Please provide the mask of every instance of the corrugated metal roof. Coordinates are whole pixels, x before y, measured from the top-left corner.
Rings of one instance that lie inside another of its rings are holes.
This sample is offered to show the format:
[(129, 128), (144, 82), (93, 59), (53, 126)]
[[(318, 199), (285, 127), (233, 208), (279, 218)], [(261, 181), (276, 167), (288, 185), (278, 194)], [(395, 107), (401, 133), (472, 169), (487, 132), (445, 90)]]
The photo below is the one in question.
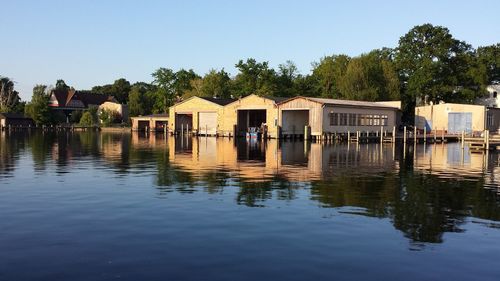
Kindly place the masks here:
[(333, 99), (322, 98), (310, 97), (301, 97), (303, 98), (320, 103), (330, 105), (339, 105), (352, 106), (367, 107), (388, 108), (395, 109), (399, 109), (399, 108), (385, 104), (377, 103), (378, 102), (362, 101), (349, 100)]
[(218, 104), (223, 106), (228, 104), (236, 100), (234, 99), (224, 99), (208, 97), (199, 97), (202, 99)]

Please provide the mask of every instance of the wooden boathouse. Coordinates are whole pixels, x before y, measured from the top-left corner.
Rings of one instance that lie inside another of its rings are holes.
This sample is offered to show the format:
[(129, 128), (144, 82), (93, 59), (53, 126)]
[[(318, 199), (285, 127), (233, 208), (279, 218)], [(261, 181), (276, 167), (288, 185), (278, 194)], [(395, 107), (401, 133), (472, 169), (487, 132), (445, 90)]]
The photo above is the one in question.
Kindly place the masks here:
[(278, 103), (287, 99), (288, 98), (274, 97), (266, 97), (253, 94), (240, 98), (228, 104), (224, 108), (224, 112), (221, 124), (221, 136), (245, 136), (248, 131), (255, 130), (259, 130), (264, 126), (266, 132), (262, 132), (264, 137), (275, 138), (279, 138)]
[(400, 118), (401, 114), (399, 101), (389, 102), (372, 102), (305, 97), (300, 96), (280, 102), (279, 105), (279, 115), (278, 119), (282, 137), (287, 138), (292, 138), (298, 136), (302, 138), (305, 137), (321, 138), (326, 135), (335, 134), (348, 134), (362, 132), (368, 135), (382, 131), (391, 131), (400, 124)]
[(166, 131), (168, 127), (169, 119), (169, 114), (153, 114), (151, 115), (143, 116), (131, 117), (132, 123), (132, 130), (137, 131)]
[(169, 110), (169, 117), (171, 121), (169, 124), (169, 128), (170, 132), (175, 134), (183, 132), (192, 133), (198, 135), (217, 135), (221, 129), (222, 120), (225, 113), (225, 105), (226, 105), (234, 101), (234, 99), (224, 99), (193, 96), (183, 101), (173, 105)]

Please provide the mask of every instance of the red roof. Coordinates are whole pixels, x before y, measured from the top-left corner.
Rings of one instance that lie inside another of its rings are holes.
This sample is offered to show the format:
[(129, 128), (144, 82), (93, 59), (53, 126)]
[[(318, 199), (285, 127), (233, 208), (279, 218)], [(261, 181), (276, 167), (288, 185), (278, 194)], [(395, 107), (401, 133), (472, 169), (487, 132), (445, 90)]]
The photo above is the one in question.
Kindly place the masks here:
[(111, 102), (116, 102), (116, 100), (113, 96), (86, 92), (79, 91), (75, 91), (73, 88), (69, 90), (52, 90), (52, 96), (57, 100), (57, 104), (51, 104), (51, 106), (58, 107), (84, 108), (86, 108), (90, 105), (96, 105), (98, 106), (108, 101)]

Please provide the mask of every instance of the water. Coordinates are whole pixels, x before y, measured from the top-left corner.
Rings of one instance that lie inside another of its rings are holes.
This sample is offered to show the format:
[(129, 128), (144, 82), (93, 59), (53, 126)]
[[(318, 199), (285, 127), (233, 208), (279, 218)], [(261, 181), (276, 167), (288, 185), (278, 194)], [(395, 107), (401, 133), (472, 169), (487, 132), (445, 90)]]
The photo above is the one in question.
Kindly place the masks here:
[(313, 143), (271, 141), (265, 144), (209, 138), (166, 138), (162, 135), (94, 133), (3, 133), (0, 139), (0, 280), (361, 280), (498, 280), (500, 276), (500, 202), (499, 198), (500, 168), (497, 154), (473, 154), (456, 144), (423, 145), (404, 147), (385, 145), (324, 145)]

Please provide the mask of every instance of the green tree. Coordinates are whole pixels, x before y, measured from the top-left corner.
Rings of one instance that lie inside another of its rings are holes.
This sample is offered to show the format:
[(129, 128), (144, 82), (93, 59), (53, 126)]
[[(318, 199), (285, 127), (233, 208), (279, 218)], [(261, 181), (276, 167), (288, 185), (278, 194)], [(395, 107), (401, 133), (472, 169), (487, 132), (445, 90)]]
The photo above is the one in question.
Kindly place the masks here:
[(242, 59), (235, 66), (239, 71), (234, 80), (234, 87), (233, 91), (236, 96), (242, 96), (251, 94), (268, 95), (273, 95), (277, 92), (276, 77), (276, 72), (268, 66), (268, 62), (259, 63), (254, 58), (248, 58), (245, 63)]
[(83, 126), (89, 127), (94, 125), (95, 124), (91, 112), (87, 111), (85, 111), (82, 115), (82, 116), (80, 120), (80, 125)]
[(352, 58), (349, 63), (346, 71), (338, 83), (342, 98), (356, 100), (376, 101), (385, 100), (395, 100), (399, 99), (399, 82), (397, 74), (391, 62), (385, 59), (386, 56), (377, 51), (373, 51), (368, 54), (364, 54), (358, 57)]
[(319, 83), (319, 92), (321, 96), (328, 98), (341, 98), (341, 93), (339, 89), (339, 84), (343, 76), (347, 70), (348, 65), (350, 60), (350, 57), (346, 55), (334, 55), (332, 56), (327, 56), (322, 58), (319, 63), (317, 62), (313, 63), (313, 68), (312, 75), (316, 78)]
[(18, 92), (14, 90), (14, 82), (6, 77), (0, 76), (0, 112), (19, 112), (22, 108), (20, 97)]
[(32, 97), (31, 102), (26, 105), (25, 110), (25, 114), (30, 117), (35, 121), (37, 125), (47, 125), (53, 122), (52, 113), (50, 109), (48, 103), (49, 105), (50, 94), (47, 90), (47, 86), (43, 85), (36, 85), (33, 89), (33, 93)]
[(285, 64), (280, 64), (278, 67), (277, 80), (276, 78), (277, 87), (277, 91), (276, 95), (278, 96), (289, 97), (299, 95), (302, 93), (296, 91), (296, 87), (294, 87), (294, 84), (299, 75), (298, 69), (295, 63), (289, 60), (284, 63)]
[(183, 69), (181, 69), (175, 73), (174, 78), (174, 84), (173, 86), (175, 90), (176, 97), (180, 97), (184, 95), (187, 91), (189, 91), (193, 89), (193, 85), (192, 81), (202, 78), (191, 69), (187, 70)]
[(115, 80), (113, 84), (109, 84), (101, 86), (94, 86), (91, 91), (92, 93), (97, 94), (103, 94), (107, 95), (112, 96), (120, 103), (125, 104), (128, 102), (128, 97), (131, 90), (131, 85), (129, 81), (123, 78), (122, 78)]
[(56, 82), (55, 89), (58, 90), (64, 90), (66, 91), (70, 89), (70, 88), (65, 82), (63, 79), (58, 79)]
[(168, 107), (172, 105), (175, 101), (176, 93), (176, 86), (175, 84), (176, 80), (176, 76), (173, 70), (166, 68), (158, 68), (152, 75), (153, 79), (153, 85), (157, 86), (155, 97), (155, 101), (153, 111), (157, 113), (164, 113), (168, 111)]
[(211, 69), (203, 78), (201, 88), (201, 92), (202, 96), (208, 97), (229, 98), (231, 95), (231, 79), (228, 73), (223, 70), (217, 71), (215, 69)]
[(412, 110), (417, 103), (417, 100), (438, 102), (442, 100), (448, 102), (471, 102), (480, 92), (480, 88), (471, 73), (471, 63), (474, 53), (470, 45), (453, 37), (447, 28), (440, 26), (434, 26), (430, 24), (424, 24), (413, 28), (399, 40), (395, 55), (395, 62), (398, 70), (403, 92), (402, 97), (405, 115), (412, 115)]
[(147, 115), (152, 113), (154, 104), (155, 103), (156, 87), (150, 84), (142, 82), (139, 82), (132, 85), (129, 97), (128, 105), (130, 114), (132, 116)]
[(487, 85), (495, 83), (500, 83), (500, 43), (498, 43), (493, 45), (481, 47), (478, 48), (476, 53), (478, 73), (476, 73), (477, 78), (483, 85)]

